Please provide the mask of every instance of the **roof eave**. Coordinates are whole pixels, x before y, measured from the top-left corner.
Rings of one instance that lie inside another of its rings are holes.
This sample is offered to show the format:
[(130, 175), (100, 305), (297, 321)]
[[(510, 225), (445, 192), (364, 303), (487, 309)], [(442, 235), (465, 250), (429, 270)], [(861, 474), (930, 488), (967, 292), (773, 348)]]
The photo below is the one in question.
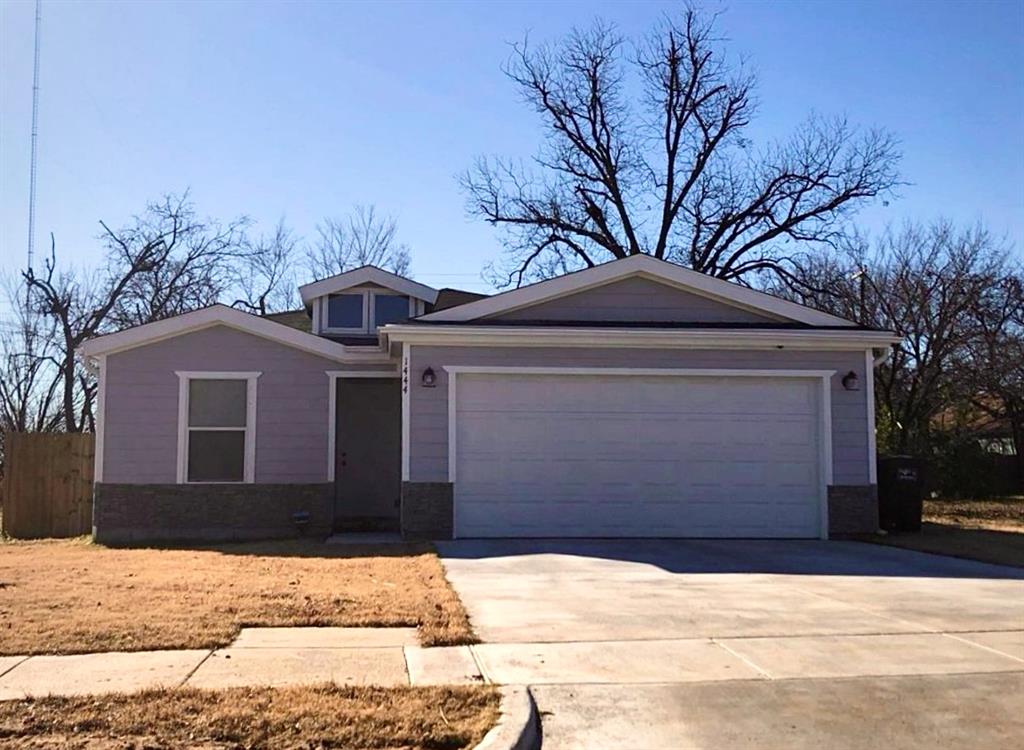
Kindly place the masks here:
[(434, 325), (430, 326), (395, 324), (381, 328), (382, 336), (390, 343), (398, 342), (425, 345), (541, 347), (554, 346), (626, 348), (679, 348), (758, 349), (784, 348), (861, 350), (891, 346), (903, 339), (891, 331), (837, 330), (787, 330), (598, 328), (508, 327), (459, 325), (455, 326)]
[(223, 305), (218, 304), (162, 320), (93, 338), (81, 344), (75, 352), (82, 358), (93, 358), (121, 352), (217, 326), (224, 326), (331, 360), (341, 362), (368, 361), (378, 357), (382, 360), (388, 357), (386, 348), (382, 347), (371, 352), (362, 352), (357, 356), (342, 345), (324, 338)]

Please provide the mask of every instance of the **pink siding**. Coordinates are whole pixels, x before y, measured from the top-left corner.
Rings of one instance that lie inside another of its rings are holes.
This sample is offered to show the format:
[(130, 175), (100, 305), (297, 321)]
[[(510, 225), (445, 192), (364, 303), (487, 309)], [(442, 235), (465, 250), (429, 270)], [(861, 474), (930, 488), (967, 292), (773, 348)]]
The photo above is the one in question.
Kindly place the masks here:
[(633, 277), (507, 313), (496, 315), (494, 319), (514, 321), (543, 320), (581, 321), (630, 321), (752, 323), (773, 322), (773, 318), (640, 277)]
[(290, 347), (220, 325), (108, 356), (107, 360), (103, 482), (112, 483), (172, 483), (176, 482), (177, 431), (179, 379), (174, 371), (261, 371), (257, 384), (256, 481), (262, 483), (307, 483), (327, 481), (328, 383), (327, 370), (339, 370), (339, 364)]

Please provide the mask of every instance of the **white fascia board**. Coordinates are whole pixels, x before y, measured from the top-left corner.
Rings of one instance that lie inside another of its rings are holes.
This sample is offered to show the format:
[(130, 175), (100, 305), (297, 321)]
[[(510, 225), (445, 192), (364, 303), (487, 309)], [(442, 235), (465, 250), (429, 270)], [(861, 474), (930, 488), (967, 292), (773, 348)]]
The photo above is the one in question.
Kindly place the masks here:
[(718, 301), (778, 318), (814, 325), (855, 326), (851, 321), (730, 282), (642, 254), (603, 264), (423, 316), (424, 321), (467, 321), (500, 314), (535, 305), (633, 276), (640, 276), (709, 297)]
[(300, 295), (304, 304), (308, 305), (316, 298), (367, 283), (371, 283), (434, 304), (438, 295), (438, 290), (373, 266), (364, 266), (357, 269), (304, 285), (299, 288)]
[(497, 374), (520, 375), (561, 375), (565, 376), (598, 375), (626, 377), (717, 377), (829, 378), (836, 374), (836, 370), (814, 369), (755, 369), (733, 368), (660, 368), (600, 367), (519, 366), (491, 366), (455, 365), (441, 367), (450, 374)]
[[(222, 325), (336, 361), (364, 361), (374, 358), (369, 356), (354, 356), (341, 344), (223, 305), (219, 304), (173, 317), (90, 339), (79, 346), (77, 352), (81, 357), (93, 357), (112, 354), (218, 325)], [(381, 360), (388, 358), (386, 352), (375, 349), (373, 353)]]
[(417, 345), (454, 346), (639, 348), (767, 349), (782, 348), (792, 349), (862, 350), (868, 347), (887, 346), (902, 340), (891, 332), (852, 330), (761, 330), (711, 329), (636, 329), (523, 327), (461, 326), (389, 325), (381, 329), (390, 341)]

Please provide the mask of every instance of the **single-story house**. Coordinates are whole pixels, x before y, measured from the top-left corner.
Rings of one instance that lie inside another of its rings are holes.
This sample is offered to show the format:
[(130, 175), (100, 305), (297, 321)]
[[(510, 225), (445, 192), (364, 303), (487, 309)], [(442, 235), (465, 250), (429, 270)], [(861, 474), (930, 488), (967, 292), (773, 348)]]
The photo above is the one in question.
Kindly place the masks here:
[(357, 529), (398, 529), (408, 538), (503, 537), (727, 537), (820, 538), (878, 528), (872, 372), (899, 337), (640, 254), (491, 296), (435, 288), (368, 266), (301, 287), (305, 313), (261, 317), (218, 305), (89, 340), (79, 352), (99, 378), (93, 531), (99, 541), (242, 539)]

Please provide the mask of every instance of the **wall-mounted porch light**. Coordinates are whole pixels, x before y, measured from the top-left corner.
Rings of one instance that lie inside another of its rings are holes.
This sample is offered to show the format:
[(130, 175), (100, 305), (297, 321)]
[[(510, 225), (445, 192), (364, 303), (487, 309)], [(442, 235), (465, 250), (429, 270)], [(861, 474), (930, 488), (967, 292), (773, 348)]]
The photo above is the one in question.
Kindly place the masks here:
[(850, 370), (842, 379), (842, 386), (849, 391), (856, 391), (860, 389), (860, 384), (858, 375), (854, 371)]
[(435, 387), (437, 379), (435, 371), (431, 367), (427, 367), (422, 373), (421, 378), (421, 385), (424, 387)]

